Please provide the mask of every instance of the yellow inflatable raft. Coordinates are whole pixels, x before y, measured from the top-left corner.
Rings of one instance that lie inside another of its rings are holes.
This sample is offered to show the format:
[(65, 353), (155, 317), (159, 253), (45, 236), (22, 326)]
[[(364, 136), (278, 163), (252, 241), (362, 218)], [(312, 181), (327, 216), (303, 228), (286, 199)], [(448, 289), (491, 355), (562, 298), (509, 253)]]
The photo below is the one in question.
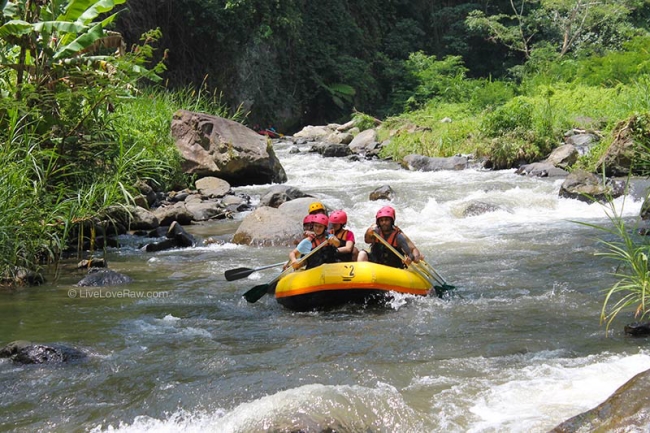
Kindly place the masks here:
[(364, 304), (374, 304), (384, 302), (390, 298), (390, 293), (395, 292), (407, 294), (425, 296), (429, 294), (432, 288), (429, 282), (412, 270), (395, 268), (369, 262), (328, 263), (309, 270), (301, 270), (290, 273), (280, 279), (275, 289), (275, 297), (278, 303), (289, 309), (296, 311), (304, 311), (328, 308), (349, 303)]

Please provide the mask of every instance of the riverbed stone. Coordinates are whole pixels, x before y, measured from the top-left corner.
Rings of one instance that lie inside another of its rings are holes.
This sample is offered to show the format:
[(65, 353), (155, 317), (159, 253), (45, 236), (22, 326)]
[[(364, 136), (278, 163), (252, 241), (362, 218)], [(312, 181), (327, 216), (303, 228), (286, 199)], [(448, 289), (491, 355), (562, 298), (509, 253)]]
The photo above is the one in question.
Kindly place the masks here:
[(442, 157), (428, 157), (416, 154), (409, 154), (404, 157), (401, 163), (401, 166), (412, 171), (424, 171), (459, 170), (463, 170), (467, 168), (468, 164), (468, 158), (464, 156)]
[(394, 192), (392, 188), (388, 185), (382, 185), (371, 192), (369, 196), (369, 200), (373, 201), (382, 200), (387, 200), (391, 201), (394, 197)]
[(550, 433), (612, 432), (646, 432), (650, 423), (650, 373), (650, 369), (638, 374), (616, 390), (607, 400), (595, 408), (575, 416), (563, 422), (550, 431)]
[(536, 163), (525, 164), (521, 166), (517, 169), (515, 173), (521, 175), (526, 175), (530, 177), (557, 178), (564, 178), (568, 176), (569, 172), (552, 164), (548, 162), (534, 162)]
[(0, 349), (0, 358), (10, 358), (14, 363), (21, 364), (41, 364), (60, 363), (82, 359), (86, 357), (85, 353), (75, 348), (58, 344), (38, 344), (27, 341), (19, 340), (10, 343)]
[(267, 206), (262, 206), (246, 216), (238, 228), (232, 239), (232, 243), (239, 244), (261, 246), (292, 246), (294, 240), (302, 235), (302, 226), (301, 221), (291, 218), (279, 208), (278, 209)]
[(295, 187), (286, 185), (274, 185), (261, 196), (260, 201), (260, 206), (268, 206), (277, 208), (284, 203), (298, 198), (311, 197)]
[(593, 173), (590, 173), (583, 170), (575, 170), (567, 177), (561, 186), (559, 192), (560, 197), (576, 199), (587, 203), (600, 202), (606, 202), (609, 197), (616, 198), (624, 194), (625, 188), (625, 182), (608, 178), (604, 185), (601, 177)]
[(203, 196), (220, 198), (224, 196), (229, 192), (231, 188), (230, 184), (226, 181), (213, 176), (207, 176), (200, 179), (196, 180), (195, 185), (197, 189)]
[(91, 268), (86, 276), (79, 281), (75, 286), (82, 287), (100, 287), (127, 284), (133, 281), (131, 277), (109, 269), (95, 268)]

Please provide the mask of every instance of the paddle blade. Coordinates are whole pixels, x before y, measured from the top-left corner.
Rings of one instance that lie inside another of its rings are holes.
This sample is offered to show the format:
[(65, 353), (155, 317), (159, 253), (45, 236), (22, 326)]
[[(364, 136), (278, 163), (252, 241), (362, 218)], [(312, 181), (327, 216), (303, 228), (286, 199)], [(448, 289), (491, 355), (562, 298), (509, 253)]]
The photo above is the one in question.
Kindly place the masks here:
[(250, 275), (256, 271), (256, 269), (252, 269), (243, 267), (241, 268), (232, 269), (225, 271), (224, 275), (227, 281), (231, 281), (244, 278)]
[(246, 301), (250, 303), (254, 303), (263, 297), (267, 292), (269, 288), (269, 283), (258, 285), (249, 290), (242, 295), (246, 300)]
[(452, 292), (455, 288), (455, 286), (444, 283), (441, 286), (435, 285), (434, 288), (437, 296), (442, 299), (443, 297), (452, 295)]

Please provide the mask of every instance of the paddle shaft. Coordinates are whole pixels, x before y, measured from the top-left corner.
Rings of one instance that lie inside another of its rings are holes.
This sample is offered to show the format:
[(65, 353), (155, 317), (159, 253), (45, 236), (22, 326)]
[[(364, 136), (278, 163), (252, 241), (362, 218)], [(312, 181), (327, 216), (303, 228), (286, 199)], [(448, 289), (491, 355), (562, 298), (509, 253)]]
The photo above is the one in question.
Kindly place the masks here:
[[(250, 303), (254, 303), (258, 300), (262, 298), (267, 292), (269, 287), (273, 284), (292, 271), (293, 271), (293, 267), (291, 265), (286, 269), (278, 276), (268, 283), (256, 286), (251, 289), (242, 295)], [(301, 265), (310, 257), (329, 243), (325, 241), (315, 248), (310, 252), (303, 257), (298, 263)]]
[[(423, 259), (419, 261), (423, 264), (423, 266), (429, 271), (428, 273), (432, 274), (431, 276), (437, 280), (440, 284), (447, 285), (447, 283), (443, 277), (427, 262)], [(410, 238), (402, 231), (400, 229), (400, 231), (411, 245), (414, 245)]]
[[(373, 236), (379, 240), (383, 244), (401, 260), (404, 262), (406, 257), (398, 251), (389, 243), (382, 237), (373, 230), (372, 232)], [(433, 286), (435, 285), (427, 275), (423, 272), (416, 266), (413, 266), (413, 270), (422, 278), (426, 281)], [(412, 262), (412, 264), (416, 264)]]
[(247, 277), (248, 276), (257, 271), (279, 266), (284, 265), (285, 262), (281, 262), (277, 263), (256, 268), (248, 268), (244, 267), (232, 269), (225, 271), (224, 275), (227, 281), (231, 281)]

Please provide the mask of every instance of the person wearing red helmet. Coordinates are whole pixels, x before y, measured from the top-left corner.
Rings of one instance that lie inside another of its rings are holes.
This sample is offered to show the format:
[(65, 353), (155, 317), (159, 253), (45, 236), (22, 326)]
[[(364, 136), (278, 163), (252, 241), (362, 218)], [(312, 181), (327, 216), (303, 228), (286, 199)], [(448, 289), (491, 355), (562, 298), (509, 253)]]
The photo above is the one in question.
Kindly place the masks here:
[[(395, 210), (389, 206), (384, 206), (376, 213), (376, 223), (367, 229), (364, 238), (365, 242), (371, 244), (371, 249), (369, 254), (365, 251), (360, 251), (358, 261), (369, 261), (386, 265), (398, 268), (406, 268), (412, 261), (418, 263), (423, 257), (418, 249), (412, 244), (395, 224)], [(404, 255), (405, 259), (403, 262), (389, 249), (375, 238), (373, 232), (379, 235), (398, 251)]]
[[(322, 248), (306, 260), (306, 269), (310, 269), (325, 263), (332, 263), (336, 261), (336, 248), (340, 246), (339, 240), (334, 236), (329, 234), (327, 230), (329, 219), (325, 214), (314, 214), (312, 218), (312, 227), (314, 235), (311, 241), (313, 250), (324, 242), (327, 242), (329, 245)], [(305, 263), (301, 263), (298, 258), (302, 253), (296, 248), (290, 252), (289, 256), (291, 265), (295, 270), (305, 265)]]
[(344, 228), (347, 223), (347, 214), (342, 210), (335, 210), (330, 214), (329, 219), (330, 228), (329, 233), (337, 237), (341, 244), (337, 249), (336, 258), (336, 262), (346, 262), (355, 261), (354, 256), (358, 251), (355, 247), (355, 238), (353, 232)]

